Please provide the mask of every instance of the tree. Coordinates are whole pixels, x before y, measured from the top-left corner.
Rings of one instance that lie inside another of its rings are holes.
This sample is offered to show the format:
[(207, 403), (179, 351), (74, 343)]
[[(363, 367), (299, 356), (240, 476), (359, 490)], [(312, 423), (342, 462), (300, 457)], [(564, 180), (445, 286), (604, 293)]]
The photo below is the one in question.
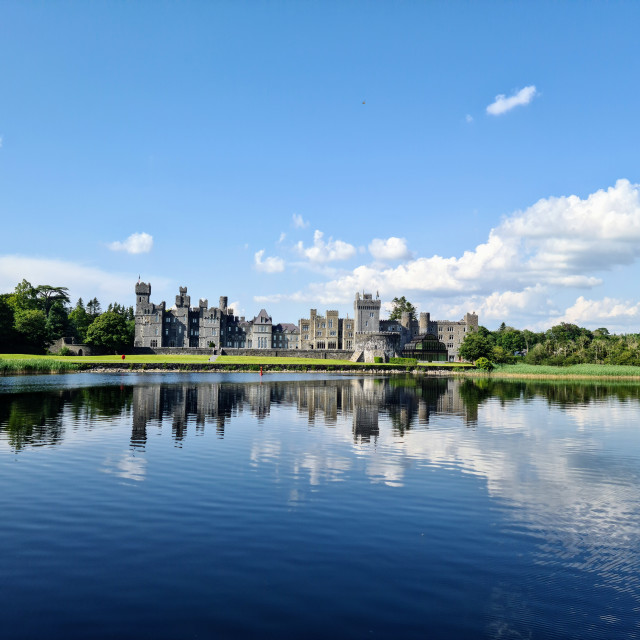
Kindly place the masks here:
[(405, 296), (399, 297), (394, 297), (392, 301), (393, 308), (388, 320), (400, 320), (403, 312), (408, 312), (412, 321), (416, 321), (416, 309), (413, 304), (406, 300)]
[(15, 328), (23, 342), (30, 350), (39, 351), (44, 351), (47, 341), (47, 319), (43, 311), (36, 309), (29, 309), (15, 312)]
[(15, 288), (13, 293), (9, 297), (9, 304), (13, 307), (14, 311), (35, 310), (37, 307), (37, 301), (35, 289), (26, 279), (23, 279)]
[(525, 340), (521, 332), (511, 327), (507, 327), (500, 330), (496, 337), (496, 345), (503, 348), (507, 352), (512, 355), (517, 351), (522, 351), (525, 347)]
[(467, 361), (473, 362), (483, 357), (488, 359), (492, 358), (493, 345), (489, 339), (477, 332), (472, 332), (467, 334), (458, 351), (460, 357)]
[(70, 328), (74, 336), (79, 342), (84, 343), (86, 340), (87, 331), (94, 319), (86, 312), (81, 297), (76, 304), (75, 308), (69, 313), (69, 322)]
[(16, 336), (14, 328), (14, 311), (9, 302), (10, 294), (2, 294), (0, 297), (0, 353), (5, 353), (13, 351), (16, 346)]
[(129, 349), (132, 345), (132, 333), (130, 327), (125, 319), (117, 313), (111, 312), (105, 312), (95, 319), (87, 331), (86, 338), (86, 343), (99, 349), (109, 352), (118, 353)]
[(97, 318), (101, 312), (101, 306), (98, 300), (94, 297), (93, 299), (88, 302), (86, 306), (86, 310), (93, 318)]
[(63, 306), (69, 303), (68, 288), (64, 287), (54, 287), (50, 285), (39, 285), (34, 288), (34, 292), (39, 308), (42, 309), (47, 316), (50, 310), (55, 303), (59, 303)]
[(126, 307), (116, 302), (117, 303), (110, 303), (108, 306), (107, 311), (112, 311), (124, 317), (128, 321), (134, 320), (135, 316), (133, 306)]
[(48, 336), (48, 340), (52, 342), (66, 335), (68, 327), (68, 318), (67, 313), (60, 299), (56, 299), (52, 304), (49, 311), (46, 324)]

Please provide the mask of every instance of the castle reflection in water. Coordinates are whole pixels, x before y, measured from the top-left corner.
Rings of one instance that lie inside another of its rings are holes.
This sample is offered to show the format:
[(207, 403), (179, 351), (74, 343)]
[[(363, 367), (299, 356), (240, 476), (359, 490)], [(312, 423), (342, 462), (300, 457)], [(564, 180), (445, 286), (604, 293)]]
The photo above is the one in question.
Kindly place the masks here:
[(362, 443), (375, 440), (379, 434), (380, 415), (387, 416), (395, 432), (401, 434), (415, 426), (428, 426), (431, 413), (446, 413), (461, 416), (468, 424), (477, 421), (477, 405), (466, 406), (459, 390), (460, 381), (448, 379), (411, 380), (372, 378), (291, 381), (265, 381), (259, 384), (226, 382), (140, 385), (133, 388), (133, 424), (131, 442), (132, 447), (145, 447), (148, 427), (170, 421), (174, 439), (180, 443), (191, 429), (196, 433), (203, 433), (205, 429), (214, 427), (219, 437), (224, 437), (225, 427), (233, 418), (248, 411), (259, 420), (268, 419), (274, 407), (295, 405), (300, 414), (306, 415), (310, 425), (320, 419), (324, 425), (335, 425), (339, 417), (352, 417), (354, 441)]

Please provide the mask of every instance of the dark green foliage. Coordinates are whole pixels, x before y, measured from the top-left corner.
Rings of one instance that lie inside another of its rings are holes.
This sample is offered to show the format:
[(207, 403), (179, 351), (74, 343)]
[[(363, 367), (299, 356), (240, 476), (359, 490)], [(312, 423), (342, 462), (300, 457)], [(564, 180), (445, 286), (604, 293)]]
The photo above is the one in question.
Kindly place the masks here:
[(87, 313), (82, 302), (82, 299), (79, 299), (74, 309), (70, 312), (68, 317), (69, 321), (69, 329), (71, 333), (79, 343), (85, 343), (87, 331), (93, 321), (93, 317)]
[(112, 353), (119, 353), (129, 350), (133, 345), (131, 328), (123, 317), (113, 312), (105, 312), (95, 319), (87, 331), (86, 343), (102, 351)]
[(485, 371), (489, 371), (493, 370), (494, 366), (491, 361), (484, 357), (480, 357), (475, 361), (475, 365), (477, 369)]
[(393, 308), (391, 313), (389, 317), (390, 320), (400, 320), (404, 311), (410, 313), (411, 320), (416, 320), (416, 309), (413, 304), (406, 300), (405, 296), (400, 297), (396, 297), (392, 299)]
[[(125, 320), (130, 321), (135, 321), (135, 316), (133, 306), (126, 307), (117, 303), (110, 303), (108, 306), (107, 311), (113, 312), (118, 314), (122, 316)], [(99, 308), (99, 302), (98, 305)]]
[(381, 363), (383, 362), (383, 358), (379, 356), (374, 356), (374, 363)]
[(417, 365), (418, 360), (414, 358), (393, 357), (389, 359), (389, 363), (392, 364), (416, 365)]
[(467, 334), (458, 351), (460, 357), (467, 361), (474, 362), (480, 358), (491, 358), (493, 350), (493, 342), (489, 338), (484, 336), (480, 331), (476, 332), (472, 332)]
[(17, 337), (14, 327), (14, 311), (9, 302), (9, 294), (0, 295), (0, 353), (7, 353), (12, 351), (16, 343)]
[(86, 308), (87, 313), (95, 319), (101, 312), (101, 306), (98, 300), (95, 297), (87, 303)]
[(14, 326), (18, 336), (18, 340), (25, 346), (26, 350), (33, 352), (44, 352), (47, 341), (47, 319), (43, 311), (36, 309), (19, 310), (15, 314)]
[(48, 342), (52, 342), (67, 335), (68, 329), (68, 318), (67, 313), (61, 301), (56, 299), (51, 306), (48, 313), (46, 325)]

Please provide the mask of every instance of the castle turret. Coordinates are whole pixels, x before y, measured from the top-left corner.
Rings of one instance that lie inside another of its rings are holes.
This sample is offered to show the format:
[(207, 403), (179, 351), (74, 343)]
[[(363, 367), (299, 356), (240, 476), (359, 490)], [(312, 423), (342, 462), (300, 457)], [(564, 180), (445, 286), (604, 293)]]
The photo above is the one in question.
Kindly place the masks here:
[(463, 321), (465, 322), (470, 331), (477, 331), (479, 322), (478, 320), (478, 316), (475, 312), (465, 314)]
[(419, 318), (419, 334), (422, 335), (426, 334), (428, 331), (430, 319), (430, 313), (426, 312), (421, 312)]
[(151, 285), (143, 282), (138, 282), (135, 287), (136, 301), (136, 313), (144, 313), (149, 306), (150, 302), (151, 289)]
[(361, 297), (360, 293), (356, 293), (354, 304), (355, 332), (378, 332), (380, 328), (379, 322), (381, 303), (379, 299), (373, 300), (372, 294), (363, 293)]
[(228, 301), (228, 297), (226, 296), (220, 296), (219, 301), (219, 307), (222, 312), (225, 312), (227, 307)]

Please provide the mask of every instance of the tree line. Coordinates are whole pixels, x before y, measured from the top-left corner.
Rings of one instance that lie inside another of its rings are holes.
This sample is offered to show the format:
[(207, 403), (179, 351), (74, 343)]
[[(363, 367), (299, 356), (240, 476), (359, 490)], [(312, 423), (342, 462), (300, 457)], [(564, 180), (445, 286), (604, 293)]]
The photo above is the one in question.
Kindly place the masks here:
[(543, 332), (534, 332), (527, 330), (520, 330), (507, 325), (503, 322), (497, 331), (491, 331), (481, 325), (477, 331), (467, 335), (459, 350), (459, 354), (463, 359), (474, 362), (480, 358), (485, 358), (494, 363), (513, 363), (519, 360), (529, 364), (565, 366), (576, 364), (597, 364), (640, 365), (640, 334), (611, 334), (606, 327), (599, 328), (593, 331), (570, 323), (560, 323)]
[(15, 287), (13, 293), (0, 294), (0, 353), (45, 353), (48, 347), (60, 338), (73, 338), (76, 343), (84, 343), (104, 352), (122, 352), (134, 346), (135, 320), (133, 307), (112, 303), (103, 312), (100, 302), (95, 297), (86, 303), (80, 298), (72, 308), (67, 288), (48, 285), (33, 285), (25, 279)]

